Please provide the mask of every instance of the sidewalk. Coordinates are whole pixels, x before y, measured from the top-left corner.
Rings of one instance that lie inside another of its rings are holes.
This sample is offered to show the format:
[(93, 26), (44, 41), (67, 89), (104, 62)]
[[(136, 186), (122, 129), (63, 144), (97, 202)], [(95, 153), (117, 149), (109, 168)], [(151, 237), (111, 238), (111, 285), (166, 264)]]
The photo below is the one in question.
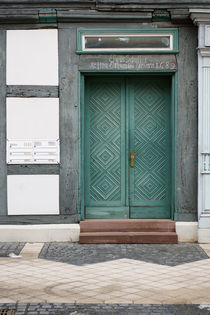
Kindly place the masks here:
[[(0, 243), (0, 310), (7, 308), (14, 309), (21, 308), (16, 314), (58, 314), (63, 314), (59, 308), (63, 302), (68, 304), (62, 306), (65, 314), (114, 314), (149, 314), (154, 311), (154, 314), (177, 314), (192, 314), (210, 314), (210, 245), (187, 244), (167, 245), (84, 245), (73, 243)], [(23, 257), (18, 258), (6, 257), (12, 252)], [(89, 309), (89, 313), (85, 313), (85, 309)], [(156, 305), (156, 312), (153, 306)]]

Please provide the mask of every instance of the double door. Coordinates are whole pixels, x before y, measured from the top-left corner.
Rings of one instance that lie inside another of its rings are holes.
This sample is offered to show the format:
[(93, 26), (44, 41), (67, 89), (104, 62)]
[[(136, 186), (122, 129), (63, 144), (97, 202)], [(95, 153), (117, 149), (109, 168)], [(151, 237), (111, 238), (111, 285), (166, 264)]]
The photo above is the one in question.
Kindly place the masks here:
[(85, 150), (84, 158), (85, 170), (84, 182), (85, 192), (85, 218), (170, 218), (171, 198), (171, 146), (170, 117), (171, 99), (170, 95), (171, 87), (170, 78), (162, 76), (122, 77), (87, 77), (85, 88)]

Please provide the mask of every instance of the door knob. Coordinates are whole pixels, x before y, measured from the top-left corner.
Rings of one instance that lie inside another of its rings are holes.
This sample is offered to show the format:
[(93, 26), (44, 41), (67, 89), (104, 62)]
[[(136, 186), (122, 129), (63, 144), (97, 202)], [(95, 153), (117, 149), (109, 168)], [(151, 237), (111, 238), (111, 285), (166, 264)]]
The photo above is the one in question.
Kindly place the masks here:
[(133, 167), (134, 167), (134, 152), (131, 152), (130, 161), (130, 166)]

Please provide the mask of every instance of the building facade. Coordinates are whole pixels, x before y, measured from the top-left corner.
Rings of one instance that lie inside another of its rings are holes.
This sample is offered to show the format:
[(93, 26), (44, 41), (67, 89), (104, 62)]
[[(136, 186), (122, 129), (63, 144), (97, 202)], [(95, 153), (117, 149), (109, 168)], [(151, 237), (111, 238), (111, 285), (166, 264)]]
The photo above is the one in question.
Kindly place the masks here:
[(210, 1), (127, 1), (108, 0), (58, 1), (50, 0), (46, 2), (6, 0), (0, 2), (0, 173), (0, 234), (2, 240), (77, 240), (80, 220), (88, 219), (141, 218), (170, 218), (176, 221), (177, 232), (180, 241), (210, 242), (210, 82)]

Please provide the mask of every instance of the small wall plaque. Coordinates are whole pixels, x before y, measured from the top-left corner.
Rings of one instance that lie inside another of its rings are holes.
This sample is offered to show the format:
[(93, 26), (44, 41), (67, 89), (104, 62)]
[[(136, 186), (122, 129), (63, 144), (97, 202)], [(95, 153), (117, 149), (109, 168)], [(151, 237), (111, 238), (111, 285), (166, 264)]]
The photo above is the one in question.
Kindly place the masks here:
[(60, 162), (59, 153), (59, 140), (49, 140), (51, 139), (43, 140), (38, 139), (36, 140), (7, 140), (7, 163), (10, 164), (57, 164)]

